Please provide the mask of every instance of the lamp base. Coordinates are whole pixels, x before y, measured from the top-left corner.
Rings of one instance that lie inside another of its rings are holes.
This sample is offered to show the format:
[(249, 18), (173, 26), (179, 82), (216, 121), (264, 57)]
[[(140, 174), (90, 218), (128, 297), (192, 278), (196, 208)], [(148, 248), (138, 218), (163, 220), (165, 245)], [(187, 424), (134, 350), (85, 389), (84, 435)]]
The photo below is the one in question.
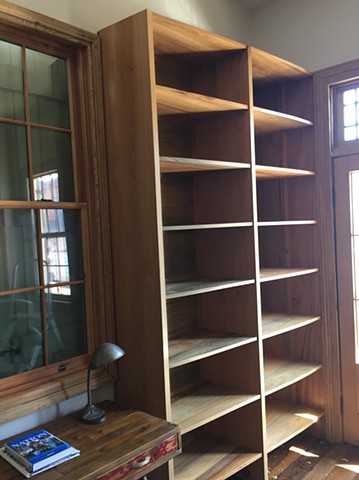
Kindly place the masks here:
[(81, 421), (85, 423), (92, 424), (97, 424), (105, 422), (106, 418), (106, 412), (103, 410), (97, 407), (93, 404), (87, 404), (81, 417)]

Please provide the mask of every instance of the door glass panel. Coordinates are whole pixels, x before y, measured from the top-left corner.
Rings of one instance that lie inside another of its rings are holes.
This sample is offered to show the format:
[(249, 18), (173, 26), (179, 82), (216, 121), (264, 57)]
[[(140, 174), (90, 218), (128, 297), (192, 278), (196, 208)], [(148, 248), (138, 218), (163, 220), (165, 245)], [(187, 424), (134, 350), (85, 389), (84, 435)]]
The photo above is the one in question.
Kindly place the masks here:
[(33, 166), (34, 177), (44, 177), (53, 173), (57, 173), (57, 196), (43, 197), (43, 189), (39, 188), (36, 191), (35, 200), (49, 200), (66, 202), (69, 201), (74, 201), (73, 171), (72, 164), (71, 139), (69, 134), (55, 131), (33, 128), (31, 131)]
[(66, 128), (70, 127), (67, 83), (66, 60), (31, 50), (26, 49), (26, 55), (30, 111), (30, 118), (31, 122), (58, 127)]
[(0, 184), (0, 200), (29, 200), (29, 178), (27, 162), (27, 147), (25, 127), (12, 125), (3, 123), (0, 123), (0, 163), (1, 167)]
[(34, 212), (32, 210), (18, 209), (14, 210), (4, 209), (0, 211), (0, 244), (2, 247), (0, 253), (0, 291), (12, 290), (30, 287), (34, 287), (39, 285), (39, 277), (38, 260), (36, 238), (37, 232)]
[(355, 351), (356, 363), (359, 363), (359, 323), (358, 325), (359, 318), (358, 314), (359, 300), (359, 195), (358, 191), (359, 183), (359, 171), (353, 171), (349, 173), (350, 190), (350, 196), (351, 240), (352, 252), (351, 250), (352, 261), (353, 283), (354, 320), (355, 324), (355, 344), (356, 348)]
[(23, 85), (22, 62), (21, 47), (0, 40), (0, 117), (16, 120), (24, 120), (24, 108)]
[(48, 333), (49, 361), (51, 363), (65, 360), (74, 356), (86, 353), (87, 349), (86, 329), (84, 289), (83, 285), (71, 285), (71, 295), (65, 298), (58, 295), (57, 288), (50, 288), (45, 291), (46, 301)]
[(0, 329), (2, 333), (0, 337), (0, 378), (4, 378), (19, 373), (39, 367), (44, 365), (43, 352), (43, 338), (40, 291), (31, 291), (10, 295), (0, 296)]

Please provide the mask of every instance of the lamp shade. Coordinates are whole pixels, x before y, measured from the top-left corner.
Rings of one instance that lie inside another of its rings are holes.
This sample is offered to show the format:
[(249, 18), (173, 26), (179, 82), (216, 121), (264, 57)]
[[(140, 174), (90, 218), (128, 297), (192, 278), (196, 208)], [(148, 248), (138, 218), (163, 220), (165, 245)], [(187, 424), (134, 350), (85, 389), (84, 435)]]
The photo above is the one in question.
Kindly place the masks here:
[(94, 351), (91, 358), (90, 365), (89, 365), (92, 370), (108, 364), (113, 362), (117, 360), (122, 357), (125, 353), (122, 348), (113, 343), (107, 342), (98, 346)]

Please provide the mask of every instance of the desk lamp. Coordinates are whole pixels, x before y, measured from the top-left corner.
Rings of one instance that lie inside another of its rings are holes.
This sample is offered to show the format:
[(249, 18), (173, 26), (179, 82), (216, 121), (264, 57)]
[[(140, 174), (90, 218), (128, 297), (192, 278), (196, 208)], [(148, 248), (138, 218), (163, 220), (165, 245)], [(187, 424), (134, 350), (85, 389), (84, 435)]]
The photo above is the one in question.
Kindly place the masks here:
[(87, 382), (87, 397), (88, 399), (87, 404), (81, 417), (81, 420), (86, 423), (93, 424), (103, 423), (106, 419), (106, 412), (96, 406), (92, 402), (90, 382), (91, 378), (91, 371), (101, 366), (104, 366), (117, 360), (123, 356), (125, 352), (117, 345), (112, 343), (107, 342), (100, 345), (95, 349), (91, 357), (88, 369)]

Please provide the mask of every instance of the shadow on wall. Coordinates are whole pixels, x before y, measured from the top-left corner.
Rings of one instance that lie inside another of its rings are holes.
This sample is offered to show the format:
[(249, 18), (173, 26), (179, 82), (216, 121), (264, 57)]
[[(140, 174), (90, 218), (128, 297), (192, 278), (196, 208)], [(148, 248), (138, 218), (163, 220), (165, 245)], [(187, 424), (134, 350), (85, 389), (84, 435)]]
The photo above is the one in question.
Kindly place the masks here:
[(248, 34), (248, 22), (249, 14), (247, 10), (238, 4), (236, 0), (191, 0), (106, 0), (102, 3), (95, 0), (78, 0), (74, 2), (70, 0), (65, 0), (61, 2), (62, 16), (67, 15), (67, 22), (95, 33), (101, 29), (118, 21), (145, 9), (161, 14), (243, 42), (247, 42)]

